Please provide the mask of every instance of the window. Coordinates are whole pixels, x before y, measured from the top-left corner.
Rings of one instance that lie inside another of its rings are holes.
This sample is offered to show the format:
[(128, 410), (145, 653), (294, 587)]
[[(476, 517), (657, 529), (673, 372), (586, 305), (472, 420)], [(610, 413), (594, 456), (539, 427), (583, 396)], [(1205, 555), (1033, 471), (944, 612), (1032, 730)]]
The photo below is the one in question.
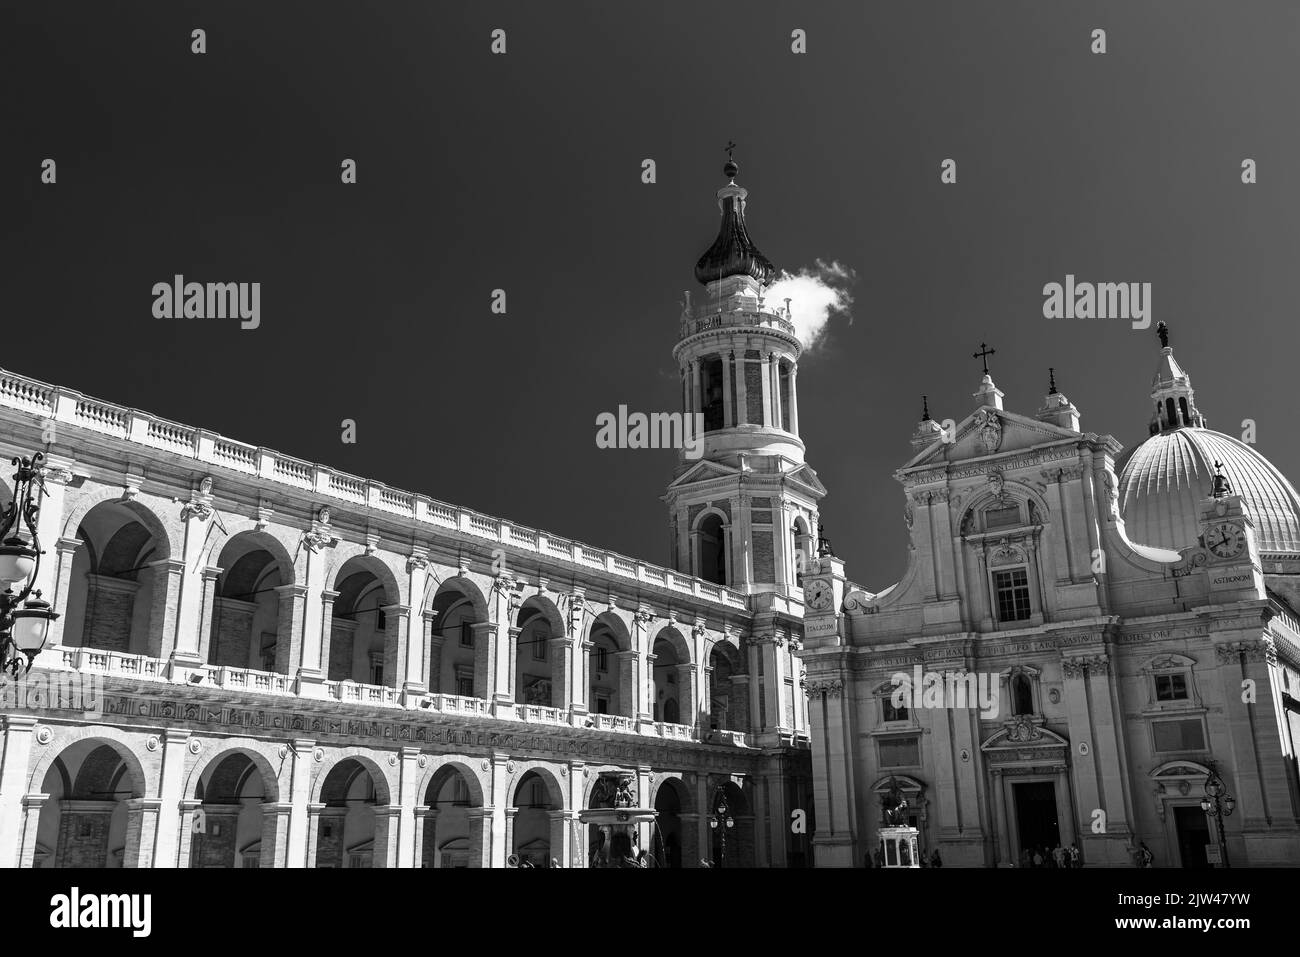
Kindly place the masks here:
[(369, 679), (371, 684), (378, 685), (382, 685), (384, 678), (384, 669), (383, 654), (380, 652), (372, 652), (369, 658)]
[(386, 630), (386, 623), (387, 621), (385, 612), (382, 608), (377, 610), (377, 618), (376, 629), (380, 631)]
[(535, 632), (531, 640), (532, 646), (532, 658), (536, 661), (545, 661), (547, 656), (547, 639)]
[(273, 633), (263, 633), (261, 637), (260, 650), (260, 657), (262, 670), (270, 672), (275, 670), (276, 652), (276, 635)]
[(608, 695), (602, 694), (597, 694), (595, 698), (595, 712), (598, 714), (608, 714), (610, 702)]
[(985, 510), (985, 529), (995, 529), (1019, 525), (1021, 521), (1019, 506), (1013, 506)]
[(881, 698), (882, 704), (883, 719), (885, 722), (906, 721), (910, 718), (908, 708), (904, 705), (894, 706), (892, 694)]
[(452, 797), (452, 802), (453, 806), (470, 806), (470, 795), (468, 783), (464, 778), (457, 775), (453, 782)]
[(1033, 715), (1033, 705), (1032, 684), (1028, 675), (1022, 672), (1018, 672), (1012, 676), (1010, 686), (1012, 695), (1013, 715)]
[(608, 672), (608, 650), (603, 647), (598, 647), (596, 654), (596, 672)]
[(460, 647), (474, 647), (474, 636), (472, 628), (472, 623), (468, 622), (461, 623)]
[(997, 604), (998, 620), (1002, 622), (1021, 621), (1028, 620), (1031, 615), (1031, 609), (1026, 569), (1021, 568), (994, 572), (994, 585)]
[(891, 767), (912, 767), (919, 766), (919, 737), (899, 737), (897, 738), (883, 738), (878, 741), (879, 764), (882, 768)]
[(260, 852), (256, 853), (244, 853), (242, 856), (242, 867), (245, 869), (260, 869)]
[(1157, 701), (1175, 701), (1188, 699), (1188, 691), (1186, 675), (1182, 673), (1173, 673), (1171, 674), (1158, 674), (1154, 676)]
[(466, 673), (462, 671), (457, 673), (456, 678), (456, 693), (461, 696), (466, 697), (474, 697), (474, 682), (472, 673)]
[(1157, 721), (1152, 723), (1155, 750), (1159, 752), (1204, 750), (1205, 744), (1203, 722), (1198, 718), (1177, 720)]

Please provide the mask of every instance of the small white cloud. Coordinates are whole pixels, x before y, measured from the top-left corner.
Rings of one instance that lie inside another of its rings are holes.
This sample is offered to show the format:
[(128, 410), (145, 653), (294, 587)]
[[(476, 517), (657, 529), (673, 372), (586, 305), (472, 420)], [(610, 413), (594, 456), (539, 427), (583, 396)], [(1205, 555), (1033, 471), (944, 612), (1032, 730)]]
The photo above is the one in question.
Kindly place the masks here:
[(854, 271), (836, 261), (829, 264), (818, 259), (812, 268), (801, 268), (796, 274), (785, 271), (763, 292), (766, 304), (783, 308), (785, 299), (790, 298), (791, 318), (796, 328), (796, 333), (806, 351), (813, 352), (822, 343), (830, 317), (836, 314), (852, 321), (849, 309), (854, 301), (849, 288), (857, 278)]

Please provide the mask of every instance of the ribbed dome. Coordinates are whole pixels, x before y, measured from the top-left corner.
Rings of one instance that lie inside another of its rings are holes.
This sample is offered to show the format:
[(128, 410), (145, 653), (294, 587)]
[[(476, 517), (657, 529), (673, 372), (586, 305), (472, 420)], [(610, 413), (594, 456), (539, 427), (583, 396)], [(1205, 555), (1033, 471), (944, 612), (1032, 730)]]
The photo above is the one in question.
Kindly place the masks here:
[(1175, 549), (1197, 544), (1202, 502), (1212, 494), (1215, 461), (1223, 463), (1223, 474), (1243, 502), (1255, 524), (1255, 531), (1261, 552), (1300, 552), (1300, 495), (1286, 478), (1255, 449), (1229, 436), (1203, 428), (1188, 427), (1155, 434), (1121, 457), (1119, 481), (1120, 506), (1129, 540), (1143, 544)]
[[(734, 180), (717, 192), (722, 218), (718, 235), (711, 247), (701, 256), (695, 267), (695, 275), (698, 281), (705, 284), (732, 276), (750, 276), (763, 285), (770, 283), (776, 276), (777, 268), (756, 247), (747, 233), (744, 216), (744, 208), (747, 191), (735, 184)], [(738, 168), (734, 162), (729, 162), (724, 172), (733, 178)]]

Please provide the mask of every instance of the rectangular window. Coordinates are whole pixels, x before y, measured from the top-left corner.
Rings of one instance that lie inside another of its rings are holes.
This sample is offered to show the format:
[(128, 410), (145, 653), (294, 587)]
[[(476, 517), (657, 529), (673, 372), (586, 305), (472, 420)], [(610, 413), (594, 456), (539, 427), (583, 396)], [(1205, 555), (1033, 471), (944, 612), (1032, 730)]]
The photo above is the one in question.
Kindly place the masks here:
[(454, 806), (470, 806), (470, 795), (468, 784), (464, 778), (458, 774), (454, 780), (452, 801)]
[(881, 698), (882, 703), (883, 719), (886, 722), (904, 721), (908, 720), (909, 714), (906, 705), (895, 707), (892, 695)]
[(384, 668), (383, 657), (382, 653), (372, 653), (370, 656), (370, 683), (376, 685), (383, 685)]
[(468, 622), (463, 622), (461, 626), (460, 646), (465, 647), (473, 647), (474, 643), (474, 636), (472, 628), (472, 623)]
[(597, 649), (596, 659), (596, 668), (597, 672), (608, 672), (608, 652), (606, 648), (601, 647)]
[(994, 572), (994, 582), (997, 605), (998, 620), (1002, 622), (1022, 621), (1030, 619), (1031, 609), (1027, 575), (1025, 568), (1016, 568), (1008, 570)]
[(474, 697), (474, 681), (472, 672), (464, 670), (458, 670), (456, 674), (456, 693), (461, 696), (466, 697)]
[(535, 633), (532, 639), (532, 658), (536, 661), (545, 661), (547, 656), (546, 654), (547, 648), (547, 639)]
[(879, 764), (882, 768), (893, 767), (914, 767), (919, 766), (919, 737), (899, 737), (897, 738), (883, 738), (878, 741)]
[(1186, 675), (1181, 673), (1155, 675), (1156, 697), (1158, 701), (1167, 701), (1188, 700), (1188, 693)]
[(380, 631), (386, 630), (386, 614), (383, 609), (379, 609), (377, 615), (377, 620), (376, 629)]
[(1200, 718), (1178, 720), (1156, 721), (1152, 723), (1155, 750), (1159, 752), (1195, 751), (1204, 750), (1205, 744), (1203, 723)]
[(985, 512), (985, 528), (990, 530), (1020, 525), (1020, 511), (1018, 505), (1002, 508), (990, 509)]
[(597, 695), (595, 701), (595, 712), (598, 714), (608, 714), (610, 701), (607, 695)]

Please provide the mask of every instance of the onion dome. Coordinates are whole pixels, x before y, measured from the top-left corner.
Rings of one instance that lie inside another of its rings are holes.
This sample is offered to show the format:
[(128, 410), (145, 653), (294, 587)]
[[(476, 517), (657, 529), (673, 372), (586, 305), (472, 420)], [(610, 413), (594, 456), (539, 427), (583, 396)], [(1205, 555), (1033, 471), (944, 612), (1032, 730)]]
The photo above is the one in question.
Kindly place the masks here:
[(695, 267), (695, 276), (700, 283), (706, 284), (733, 276), (749, 276), (765, 286), (775, 279), (777, 270), (771, 261), (758, 250), (748, 235), (744, 217), (747, 190), (735, 184), (734, 178), (740, 167), (730, 158), (724, 168), (724, 174), (730, 179), (727, 185), (718, 190), (717, 196), (722, 217), (718, 235), (711, 247), (699, 259)]
[(1119, 459), (1119, 503), (1130, 541), (1174, 550), (1197, 544), (1204, 501), (1215, 492), (1216, 463), (1222, 463), (1223, 473), (1252, 519), (1261, 553), (1300, 552), (1300, 495), (1284, 475), (1253, 447), (1233, 437), (1205, 428), (1205, 420), (1196, 407), (1189, 376), (1177, 363), (1168, 344), (1168, 327), (1160, 323), (1157, 330), (1163, 346), (1151, 393), (1155, 404), (1150, 437)]

